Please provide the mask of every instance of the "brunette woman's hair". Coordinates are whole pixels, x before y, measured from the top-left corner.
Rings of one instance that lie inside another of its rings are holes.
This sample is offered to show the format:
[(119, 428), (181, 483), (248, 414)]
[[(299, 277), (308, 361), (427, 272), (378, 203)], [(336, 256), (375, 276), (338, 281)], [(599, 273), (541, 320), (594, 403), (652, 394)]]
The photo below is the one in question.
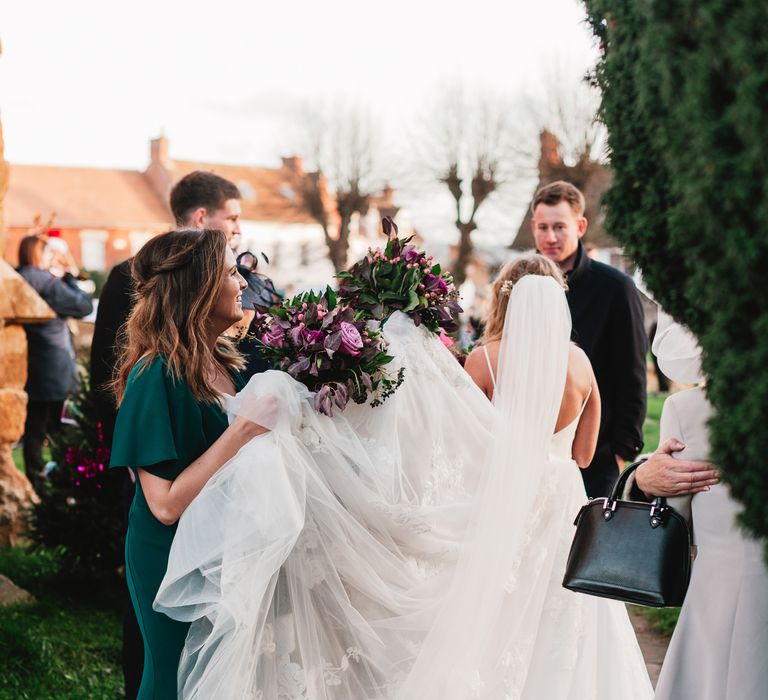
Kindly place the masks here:
[(21, 239), (19, 246), (18, 259), (18, 266), (21, 267), (27, 266), (40, 267), (42, 262), (44, 252), (46, 245), (46, 241), (38, 235), (27, 235)]
[(120, 333), (119, 346), (123, 348), (111, 385), (118, 406), (122, 399), (130, 372), (140, 359), (145, 358), (141, 371), (156, 357), (162, 357), (171, 376), (186, 382), (196, 400), (203, 402), (215, 402), (220, 398), (212, 383), (211, 369), (217, 366), (223, 370), (242, 369), (245, 364), (231, 341), (223, 336), (218, 338), (214, 348), (210, 348), (208, 321), (225, 278), (227, 241), (224, 233), (217, 230), (178, 230), (159, 235), (149, 240), (134, 257), (132, 265), (135, 305)]

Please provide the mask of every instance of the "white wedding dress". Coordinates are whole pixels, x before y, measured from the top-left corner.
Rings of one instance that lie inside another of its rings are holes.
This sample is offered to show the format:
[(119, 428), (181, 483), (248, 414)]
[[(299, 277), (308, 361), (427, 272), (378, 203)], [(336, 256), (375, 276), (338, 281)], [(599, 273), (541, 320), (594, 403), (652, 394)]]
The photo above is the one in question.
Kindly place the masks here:
[(181, 518), (155, 608), (176, 619), (192, 622), (179, 669), (180, 698), (279, 700), (415, 700), (616, 698), (647, 700), (653, 693), (624, 605), (566, 591), (560, 584), (573, 531), (572, 521), (585, 499), (581, 476), (569, 453), (578, 421), (552, 437), (565, 379), (570, 321), (561, 288), (539, 277), (521, 280), (510, 298), (496, 398), (492, 406), (439, 340), (398, 312), (385, 326), (395, 367), (405, 366), (405, 384), (380, 407), (353, 406), (332, 419), (314, 412), (307, 389), (279, 371), (255, 376), (228, 408), (270, 426), (271, 432), (253, 440), (212, 478)]

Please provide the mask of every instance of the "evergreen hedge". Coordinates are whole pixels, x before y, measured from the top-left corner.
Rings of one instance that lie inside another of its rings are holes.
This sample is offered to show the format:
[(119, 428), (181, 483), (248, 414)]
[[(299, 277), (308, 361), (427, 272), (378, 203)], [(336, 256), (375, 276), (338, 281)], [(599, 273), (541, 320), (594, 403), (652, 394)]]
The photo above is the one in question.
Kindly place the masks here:
[(608, 232), (620, 240), (642, 270), (648, 288), (662, 305), (697, 334), (704, 351), (704, 368), (708, 377), (707, 393), (717, 412), (711, 426), (713, 455), (735, 497), (745, 505), (741, 521), (758, 536), (768, 536), (768, 230), (768, 3), (751, 0), (585, 0), (590, 24), (601, 45), (601, 58), (594, 75), (603, 92), (601, 115), (609, 131), (610, 158), (616, 179), (606, 200)]

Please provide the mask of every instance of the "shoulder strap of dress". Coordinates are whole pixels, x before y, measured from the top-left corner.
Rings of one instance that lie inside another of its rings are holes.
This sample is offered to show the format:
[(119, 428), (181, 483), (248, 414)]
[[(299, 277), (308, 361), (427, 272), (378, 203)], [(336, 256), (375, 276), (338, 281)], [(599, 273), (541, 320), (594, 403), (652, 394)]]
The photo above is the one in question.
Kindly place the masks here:
[(583, 401), (579, 414), (580, 417), (581, 415), (585, 409), (588, 401), (591, 395), (593, 388), (592, 384), (590, 381), (590, 385), (587, 393)]
[(492, 382), (494, 390), (496, 386), (496, 382), (492, 366), (487, 348), (484, 344), (482, 347), (485, 357)]

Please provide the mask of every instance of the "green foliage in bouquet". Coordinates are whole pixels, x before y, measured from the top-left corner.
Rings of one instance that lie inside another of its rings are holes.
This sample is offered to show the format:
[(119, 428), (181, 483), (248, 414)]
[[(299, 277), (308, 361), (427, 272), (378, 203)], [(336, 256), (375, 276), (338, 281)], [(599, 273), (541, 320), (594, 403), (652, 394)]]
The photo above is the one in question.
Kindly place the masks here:
[(435, 263), (432, 257), (410, 244), (411, 238), (397, 239), (397, 225), (387, 216), (383, 221), (384, 230), (389, 239), (383, 251), (369, 249), (367, 255), (346, 272), (339, 273), (339, 299), (355, 309), (359, 318), (369, 317), (384, 322), (395, 311), (401, 311), (407, 314), (417, 326), (423, 325), (434, 333), (453, 333), (458, 330), (457, 317), (462, 310), (457, 301), (458, 293), (454, 288), (452, 276)]
[(701, 341), (708, 395), (717, 413), (710, 427), (714, 460), (721, 468), (734, 496), (746, 505), (741, 521), (756, 534), (768, 537), (768, 430), (765, 425), (768, 396), (768, 239), (762, 230), (768, 218), (768, 119), (768, 3), (749, 0), (585, 0), (590, 23), (600, 43), (602, 55), (595, 76), (603, 92), (601, 115), (608, 129), (613, 186), (605, 199), (608, 231), (620, 241), (640, 267), (650, 292), (672, 315), (689, 326)]
[(329, 416), (333, 415), (333, 406), (342, 411), (350, 399), (357, 403), (363, 403), (371, 397), (372, 405), (377, 405), (391, 394), (403, 381), (402, 369), (393, 377), (383, 368), (394, 359), (387, 353), (387, 344), (376, 324), (367, 323), (367, 318), (358, 316), (352, 307), (338, 303), (336, 293), (329, 287), (322, 293), (308, 292), (283, 301), (280, 306), (258, 310), (254, 324), (254, 332), (263, 349), (263, 353), (274, 368), (285, 371), (315, 393), (314, 403), (316, 410)]
[(98, 406), (88, 382), (85, 378), (70, 404), (73, 422), (65, 426), (51, 445), (52, 459), (55, 463), (40, 494), (40, 503), (35, 506), (33, 538), (38, 545), (61, 552), (62, 574), (80, 579), (114, 575), (123, 562), (124, 524), (120, 514), (120, 486), (115, 474), (109, 474), (109, 449), (105, 446)]

